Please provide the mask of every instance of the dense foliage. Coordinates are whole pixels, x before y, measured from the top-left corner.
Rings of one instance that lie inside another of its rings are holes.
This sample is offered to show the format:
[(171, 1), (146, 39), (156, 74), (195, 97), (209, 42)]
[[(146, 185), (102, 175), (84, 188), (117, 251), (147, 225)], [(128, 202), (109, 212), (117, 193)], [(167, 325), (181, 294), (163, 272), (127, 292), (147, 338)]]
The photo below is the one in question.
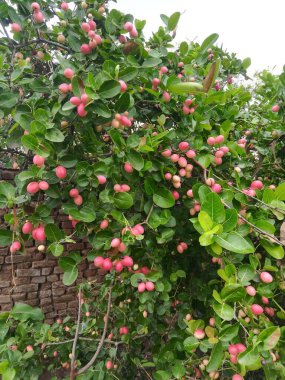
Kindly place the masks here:
[[(264, 71), (253, 83), (246, 75), (250, 59), (240, 60), (214, 45), (218, 38), (216, 34), (209, 36), (202, 44), (182, 42), (177, 46), (173, 41), (180, 15), (161, 16), (164, 25), (146, 41), (143, 34), (145, 21), (137, 20), (114, 9), (110, 11), (96, 1), (66, 3), (47, 1), (10, 0), (0, 3), (0, 18), (3, 31), (0, 41), (0, 67), (1, 167), (20, 169), (14, 185), (0, 181), (0, 203), (7, 211), (5, 218), (7, 226), (0, 229), (0, 245), (10, 245), (11, 255), (25, 254), (24, 242), (34, 238), (40, 250), (57, 257), (64, 272), (63, 283), (73, 285), (78, 275), (78, 266), (85, 258), (78, 250), (63, 257), (64, 245), (87, 237), (92, 247), (86, 258), (106, 272), (104, 283), (93, 281), (79, 286), (80, 324), (67, 318), (51, 326), (44, 324), (42, 310), (18, 303), (11, 312), (0, 315), (0, 369), (3, 379), (36, 379), (47, 367), (54, 375), (82, 379), (240, 379), (250, 375), (273, 380), (284, 378), (284, 287), (284, 235), (282, 224), (285, 212), (284, 151), (285, 72), (278, 77)], [(59, 228), (51, 215), (58, 207), (71, 217), (74, 231), (69, 237)]]

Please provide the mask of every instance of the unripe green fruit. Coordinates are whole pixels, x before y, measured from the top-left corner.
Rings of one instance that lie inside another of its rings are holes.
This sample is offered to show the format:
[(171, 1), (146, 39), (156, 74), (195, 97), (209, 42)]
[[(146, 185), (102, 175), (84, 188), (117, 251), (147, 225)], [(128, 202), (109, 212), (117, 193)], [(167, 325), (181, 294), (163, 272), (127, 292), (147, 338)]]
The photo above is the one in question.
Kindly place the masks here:
[(67, 26), (67, 22), (64, 20), (63, 19), (60, 23), (62, 27), (66, 27)]

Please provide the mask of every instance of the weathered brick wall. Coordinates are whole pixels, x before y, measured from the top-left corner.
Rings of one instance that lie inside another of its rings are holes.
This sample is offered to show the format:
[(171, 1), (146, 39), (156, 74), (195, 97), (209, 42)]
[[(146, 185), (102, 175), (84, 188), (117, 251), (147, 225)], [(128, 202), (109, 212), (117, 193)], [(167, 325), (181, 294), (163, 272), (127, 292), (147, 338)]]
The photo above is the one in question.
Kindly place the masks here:
[[(62, 282), (63, 273), (61, 269), (58, 265), (58, 259), (51, 255), (37, 250), (38, 244), (31, 241), (26, 242), (24, 255), (16, 254), (11, 255), (9, 251), (9, 247), (0, 247), (0, 311), (10, 310), (16, 302), (24, 302), (32, 306), (37, 306), (41, 308), (45, 314), (47, 324), (51, 323), (58, 317), (63, 317), (68, 315), (75, 316), (78, 303), (76, 295), (76, 284), (85, 281), (89, 281), (100, 276), (93, 263), (89, 263), (86, 259), (79, 266), (79, 275), (76, 283), (68, 287), (64, 286)], [(86, 239), (74, 244), (66, 244), (63, 256), (73, 251), (80, 252), (84, 258), (90, 249), (90, 247)], [(66, 215), (56, 211), (53, 218), (58, 222), (60, 227), (68, 233), (71, 233), (72, 229), (71, 223)], [(14, 178), (14, 173), (10, 171), (5, 172), (1, 171), (1, 179), (6, 180), (10, 180)], [(5, 212), (5, 210), (0, 210), (0, 222), (2, 216)]]

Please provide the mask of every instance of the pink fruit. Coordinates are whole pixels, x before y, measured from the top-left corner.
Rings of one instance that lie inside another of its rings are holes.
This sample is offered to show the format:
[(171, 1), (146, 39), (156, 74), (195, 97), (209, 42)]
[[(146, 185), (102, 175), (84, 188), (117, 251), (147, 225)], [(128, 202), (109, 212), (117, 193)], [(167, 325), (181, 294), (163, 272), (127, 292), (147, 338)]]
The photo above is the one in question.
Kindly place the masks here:
[(194, 150), (189, 150), (186, 152), (186, 156), (191, 159), (197, 156), (196, 155), (196, 154)]
[(119, 80), (119, 82), (121, 90), (120, 90), (122, 93), (126, 91), (127, 89), (127, 85), (123, 80)]
[(188, 192), (186, 193), (189, 198), (192, 198), (193, 196), (193, 191), (194, 190), (190, 189), (186, 191)]
[(109, 224), (108, 220), (104, 219), (106, 220), (102, 220), (100, 224), (100, 228), (103, 229), (104, 229), (108, 228)]
[(74, 198), (78, 196), (79, 194), (79, 193), (78, 189), (74, 188), (75, 189), (71, 189), (69, 192), (70, 197)]
[(74, 197), (74, 203), (78, 206), (82, 205), (83, 201), (83, 199), (81, 195), (77, 195), (79, 196)]
[(98, 45), (102, 44), (102, 39), (100, 35), (96, 34), (94, 38), (96, 42)]
[(251, 310), (253, 314), (257, 316), (263, 314), (264, 310), (260, 305), (256, 304), (252, 304), (251, 306)]
[(173, 192), (172, 190), (172, 194), (175, 200), (177, 200), (181, 197), (180, 196), (178, 192), (174, 190)]
[(33, 351), (33, 346), (29, 345), (26, 347), (26, 351), (29, 352)]
[(178, 154), (173, 154), (170, 156), (170, 160), (174, 163), (178, 162), (178, 161), (180, 157)]
[(124, 35), (120, 35), (119, 34), (118, 39), (121, 44), (125, 44), (127, 41), (126, 37)]
[(255, 296), (256, 294), (256, 289), (252, 286), (247, 286), (246, 289), (247, 294), (251, 296)]
[(265, 307), (265, 310), (266, 314), (267, 314), (272, 317), (274, 316), (275, 312), (273, 308), (269, 307)]
[(138, 33), (136, 29), (134, 27), (130, 32), (130, 36), (134, 38), (138, 37)]
[(231, 363), (236, 364), (237, 364), (237, 355), (230, 355), (230, 359)]
[(227, 154), (229, 152), (229, 148), (226, 146), (224, 146), (219, 149), (225, 154)]
[(115, 183), (114, 187), (113, 187), (115, 192), (121, 192), (122, 191), (121, 186), (122, 185), (116, 184)]
[(70, 99), (70, 103), (76, 106), (79, 106), (81, 103), (81, 99), (78, 97), (71, 97)]
[(81, 96), (81, 101), (85, 106), (90, 100), (90, 99), (86, 93), (83, 93)]
[(217, 150), (215, 153), (215, 157), (220, 158), (222, 158), (224, 156), (224, 152), (221, 150)]
[(121, 241), (119, 238), (115, 238), (113, 239), (112, 239), (111, 243), (111, 247), (113, 248), (117, 248), (119, 245)]
[(28, 193), (33, 194), (37, 193), (39, 190), (39, 186), (38, 182), (30, 182), (27, 186), (26, 190), (27, 190)]
[(184, 105), (182, 109), (183, 114), (188, 115), (190, 112), (190, 108), (188, 106)]
[(153, 291), (155, 287), (154, 283), (150, 281), (147, 281), (145, 284), (146, 290), (149, 291)]
[(109, 271), (111, 270), (113, 266), (112, 261), (108, 258), (104, 259), (104, 260), (102, 264), (102, 269), (107, 270), (105, 271)]
[(42, 13), (39, 11), (35, 11), (33, 15), (34, 19), (35, 22), (38, 23), (42, 23), (44, 21), (44, 17)]
[(238, 374), (234, 374), (232, 377), (232, 380), (243, 380), (243, 377), (242, 376)]
[(83, 103), (79, 104), (77, 108), (77, 112), (80, 117), (84, 117), (88, 114), (87, 113), (86, 111)]
[(124, 257), (121, 262), (122, 262), (122, 263), (125, 267), (129, 267), (133, 266), (133, 259), (129, 256), (124, 256)]
[(56, 176), (60, 179), (64, 179), (66, 177), (67, 173), (66, 167), (65, 169), (63, 166), (57, 166), (55, 169)]
[(129, 32), (130, 32), (132, 31), (134, 27), (132, 23), (130, 22), (126, 22), (123, 27), (124, 29), (125, 30)]
[(216, 183), (215, 182), (214, 178), (209, 178), (205, 181), (206, 185), (211, 186), (212, 186)]
[(40, 6), (37, 2), (33, 2), (31, 5), (31, 8), (35, 11), (39, 11), (40, 10)]
[(180, 68), (184, 66), (184, 62), (180, 61), (182, 62), (179, 62), (177, 66)]
[(168, 150), (164, 150), (162, 153), (162, 156), (166, 157), (170, 157), (172, 153), (170, 149), (166, 149)]
[(220, 193), (222, 190), (222, 186), (219, 184), (215, 183), (211, 188), (213, 192), (218, 193)]
[(155, 77), (152, 81), (153, 86), (156, 87), (160, 84), (160, 79), (156, 78)]
[(222, 163), (222, 158), (216, 157), (215, 155), (214, 159), (214, 163), (215, 161), (216, 165), (221, 165)]
[(215, 326), (215, 318), (211, 317), (209, 321), (209, 325), (213, 327)]
[(196, 331), (195, 329), (194, 336), (195, 337), (198, 339), (203, 339), (205, 337), (205, 333), (203, 329), (197, 329)]
[(81, 28), (84, 32), (88, 33), (89, 32), (91, 28), (89, 24), (90, 23), (83, 23), (81, 24)]
[(180, 244), (183, 248), (184, 250), (188, 249), (188, 245), (184, 242), (181, 242)]
[(133, 168), (131, 164), (128, 162), (127, 161), (124, 165), (124, 169), (127, 173), (131, 173), (133, 172)]
[(236, 349), (237, 347), (238, 353), (244, 352), (246, 350), (246, 346), (241, 343), (238, 343), (235, 345)]
[(114, 366), (111, 360), (108, 360), (105, 365), (106, 369), (109, 370), (113, 368)]
[(10, 248), (10, 252), (12, 253), (16, 253), (15, 252), (21, 249), (21, 243), (19, 241), (15, 241), (11, 244)]
[(11, 26), (11, 31), (14, 32), (19, 32), (21, 31), (21, 27), (20, 25), (16, 23), (12, 23)]
[(59, 88), (60, 92), (64, 93), (65, 94), (69, 92), (69, 84), (63, 83), (59, 85)]
[(40, 181), (39, 184), (39, 189), (45, 191), (49, 188), (49, 186), (48, 182), (44, 181)]
[(168, 72), (168, 68), (165, 66), (164, 66), (160, 68), (160, 72), (163, 74), (166, 74)]
[(261, 272), (260, 275), (260, 280), (265, 283), (271, 283), (273, 280), (273, 278), (271, 274), (267, 272)]
[(187, 150), (189, 147), (189, 143), (184, 141), (183, 141), (179, 143), (178, 148), (182, 151)]
[(98, 175), (97, 178), (99, 182), (100, 185), (105, 184), (107, 180), (106, 181), (106, 177), (102, 175)]
[(239, 352), (236, 346), (237, 345), (229, 345), (228, 348), (229, 353), (232, 355), (237, 355)]
[(207, 144), (211, 146), (215, 145), (216, 141), (217, 140), (213, 137), (209, 137), (207, 140)]
[(146, 284), (142, 282), (138, 284), (138, 291), (139, 293), (143, 293), (146, 289)]
[[(89, 46), (91, 49), (95, 49), (97, 46), (98, 45), (96, 41), (94, 40), (96, 39), (93, 39), (89, 41)], [(92, 33), (94, 33), (93, 30)]]
[(125, 335), (129, 333), (129, 331), (127, 327), (126, 326), (122, 326), (119, 330), (120, 335)]
[[(91, 30), (88, 32), (88, 36), (92, 39), (94, 39), (96, 34), (93, 30)], [(96, 44), (95, 48), (97, 45), (97, 44), (95, 40), (94, 40)], [(89, 45), (92, 49), (92, 45), (91, 47), (89, 43)]]
[(164, 178), (167, 180), (171, 180), (172, 178), (172, 174), (170, 173), (165, 173)]
[(42, 226), (40, 227), (39, 227), (33, 230), (32, 235), (35, 240), (41, 241), (45, 241), (46, 237), (46, 235), (44, 231), (44, 227)]
[(102, 268), (104, 262), (104, 258), (101, 256), (99, 256), (94, 259), (94, 263), (95, 267), (100, 268)]
[(30, 234), (32, 232), (33, 228), (33, 224), (30, 222), (25, 222), (23, 226), (22, 225), (22, 230), (23, 234)]
[(182, 245), (180, 244), (179, 244), (176, 249), (177, 249), (177, 252), (181, 254), (184, 252), (184, 249)]
[(218, 135), (215, 139), (216, 144), (221, 144), (224, 140), (224, 136), (222, 135)]
[(69, 79), (72, 79), (74, 75), (74, 71), (72, 69), (68, 68), (64, 70), (64, 76)]
[(123, 252), (127, 249), (127, 246), (122, 242), (121, 242), (118, 247), (118, 251), (122, 253)]
[(132, 124), (131, 120), (129, 119), (125, 116), (121, 116), (121, 124), (125, 126), (130, 127)]
[(96, 30), (97, 24), (96, 26), (96, 22), (93, 20), (89, 20), (88, 23), (90, 25), (90, 29), (93, 31)]
[(33, 162), (36, 166), (41, 167), (43, 166), (45, 162), (45, 158), (41, 156), (37, 155), (36, 154), (33, 158)]
[(121, 191), (126, 192), (130, 191), (130, 186), (126, 184), (122, 184), (121, 187)]
[(61, 9), (65, 11), (67, 11), (69, 8), (69, 4), (65, 2), (61, 3)]
[(121, 272), (122, 271), (124, 267), (122, 263), (123, 262), (117, 262), (115, 265), (115, 271), (117, 272)]
[(262, 297), (262, 303), (265, 304), (269, 304), (269, 299), (267, 297), (263, 296)]
[(275, 105), (273, 106), (272, 107), (272, 112), (279, 112), (280, 108), (280, 106), (279, 105)]
[(187, 165), (187, 161), (184, 157), (180, 157), (178, 161), (178, 165), (181, 167), (186, 167)]
[(86, 55), (91, 53), (91, 49), (89, 45), (88, 44), (84, 44), (83, 45), (82, 44), (80, 48), (81, 54), (82, 52), (85, 56)]
[(166, 91), (164, 91), (163, 94), (163, 100), (167, 103), (171, 101), (171, 95)]
[(258, 180), (256, 180), (252, 182), (250, 187), (252, 188), (250, 189), (257, 189), (261, 190), (263, 188), (263, 184), (262, 181)]

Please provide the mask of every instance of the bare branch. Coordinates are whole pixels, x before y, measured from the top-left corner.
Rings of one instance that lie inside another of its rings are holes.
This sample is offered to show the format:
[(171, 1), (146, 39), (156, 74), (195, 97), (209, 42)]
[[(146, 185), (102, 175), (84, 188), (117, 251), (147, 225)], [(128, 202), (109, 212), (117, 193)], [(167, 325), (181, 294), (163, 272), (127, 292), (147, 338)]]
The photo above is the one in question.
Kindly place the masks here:
[(79, 334), (80, 323), (81, 311), (81, 295), (82, 291), (83, 290), (79, 289), (78, 300), (78, 304), (79, 304), (78, 308), (78, 312), (77, 325), (75, 335), (73, 342), (72, 352), (71, 363), (70, 378), (71, 380), (75, 379), (75, 358), (76, 346)]
[(38, 38), (38, 39), (31, 40), (26, 42), (25, 43), (16, 45), (15, 48), (19, 49), (25, 47), (29, 45), (35, 44), (42, 43), (55, 46), (65, 50), (69, 52), (72, 50), (68, 47), (64, 45), (57, 42), (47, 40), (42, 38)]

